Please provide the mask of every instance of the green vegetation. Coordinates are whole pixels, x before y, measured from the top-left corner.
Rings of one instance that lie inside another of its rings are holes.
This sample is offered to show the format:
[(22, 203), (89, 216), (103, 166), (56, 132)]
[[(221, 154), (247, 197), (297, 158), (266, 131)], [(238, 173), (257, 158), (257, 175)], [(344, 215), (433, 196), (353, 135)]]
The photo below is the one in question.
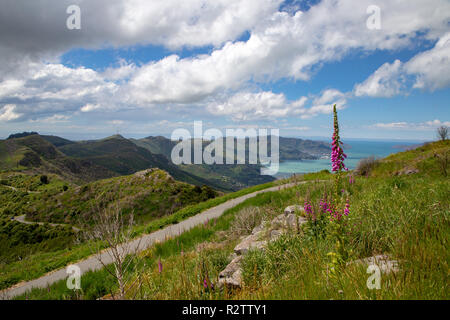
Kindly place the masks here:
[[(0, 264), (0, 289), (3, 289), (23, 280), (31, 280), (53, 270), (64, 267), (69, 264), (84, 258), (85, 258), (93, 253), (86, 243), (79, 243), (66, 242), (64, 249), (60, 249), (53, 251), (38, 251), (39, 247), (32, 251), (28, 251), (28, 256), (21, 256), (20, 260), (7, 264)], [(243, 195), (274, 186), (276, 183), (269, 183), (264, 185), (260, 185), (245, 189), (208, 200), (194, 205), (190, 205), (170, 215), (155, 219), (147, 224), (143, 222), (135, 227), (134, 236), (155, 231), (168, 225), (173, 224), (226, 201)], [(22, 211), (28, 201), (35, 205), (42, 202), (37, 200), (41, 194), (29, 194), (25, 192), (12, 190), (0, 184), (0, 197), (2, 196), (2, 192), (6, 192), (8, 196), (7, 200), (9, 204), (8, 211), (11, 216), (13, 212), (17, 212), (23, 215)], [(42, 190), (43, 195), (48, 195), (48, 199), (53, 199), (52, 193), (59, 197), (64, 195), (60, 190), (66, 185), (62, 182), (50, 177), (48, 185), (42, 186), (37, 186), (35, 190)], [(8, 184), (14, 183), (15, 187), (20, 187), (26, 189), (32, 187), (40, 180), (40, 176), (29, 177), (17, 174), (10, 180), (6, 180)], [(211, 189), (207, 188), (200, 188), (186, 185), (174, 181), (174, 185), (178, 184), (187, 188), (182, 190), (191, 190), (191, 195), (196, 193), (199, 200), (210, 195)], [(135, 175), (128, 177), (122, 177), (124, 183), (129, 179), (134, 179)], [(163, 171), (158, 170), (154, 171), (155, 177), (161, 175)], [(94, 184), (98, 187), (104, 187), (101, 181)], [(111, 189), (107, 188), (102, 191), (106, 193)], [(15, 202), (18, 207), (12, 207)], [(21, 202), (17, 201), (18, 198), (22, 199)], [(165, 184), (161, 182), (161, 187)], [(111, 186), (111, 184), (106, 184), (106, 186)], [(53, 201), (48, 200), (50, 204)]]
[[(230, 260), (229, 256), (239, 240), (239, 234), (233, 225), (247, 208), (258, 207), (261, 213), (268, 219), (281, 213), (285, 206), (309, 200), (317, 204), (325, 192), (331, 193), (334, 189), (333, 180), (318, 182), (329, 175), (324, 172), (305, 176), (310, 182), (292, 188), (262, 194), (250, 199), (228, 211), (218, 219), (184, 233), (180, 236), (157, 245), (142, 253), (141, 260), (146, 262), (145, 271), (140, 273), (144, 280), (139, 292), (130, 292), (130, 297), (150, 299), (391, 299), (447, 299), (450, 293), (448, 287), (450, 220), (450, 180), (441, 172), (438, 158), (433, 155), (450, 149), (448, 143), (436, 142), (424, 146), (418, 149), (394, 155), (378, 162), (368, 176), (350, 178), (343, 176), (342, 186), (351, 203), (348, 219), (348, 232), (345, 236), (350, 254), (348, 261), (385, 253), (399, 262), (399, 271), (381, 275), (381, 290), (370, 290), (365, 283), (369, 276), (364, 265), (352, 264), (339, 268), (335, 277), (330, 276), (328, 253), (334, 246), (329, 237), (316, 236), (309, 231), (310, 222), (298, 233), (289, 233), (270, 243), (265, 251), (253, 251), (243, 258), (243, 288), (235, 290), (224, 290), (212, 289), (210, 284), (216, 282), (218, 274)], [(98, 292), (97, 298), (108, 294), (115, 285), (100, 270), (82, 277), (83, 291), (74, 294), (58, 283), (45, 290), (33, 290), (27, 298), (93, 298), (92, 292)], [(413, 165), (420, 171), (413, 173), (404, 172)], [(164, 270), (159, 274), (157, 262), (160, 257)]]
[(105, 206), (112, 206), (117, 203), (124, 213), (133, 212), (137, 222), (141, 224), (173, 213), (186, 206), (198, 203), (215, 197), (217, 193), (208, 186), (200, 187), (175, 181), (172, 177), (162, 170), (155, 169), (139, 172), (133, 175), (101, 180), (78, 187), (73, 187), (65, 192), (62, 187), (56, 195), (48, 193), (39, 196), (38, 201), (34, 201), (29, 208), (27, 217), (31, 220), (61, 223), (68, 223), (76, 225), (90, 221), (93, 212)]

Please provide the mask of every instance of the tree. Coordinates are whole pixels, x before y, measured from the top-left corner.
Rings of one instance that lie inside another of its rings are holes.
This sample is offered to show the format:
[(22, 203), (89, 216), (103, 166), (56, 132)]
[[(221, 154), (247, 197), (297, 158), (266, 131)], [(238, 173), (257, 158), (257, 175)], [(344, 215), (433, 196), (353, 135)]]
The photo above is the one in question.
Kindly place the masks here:
[(443, 141), (447, 140), (448, 138), (448, 127), (446, 126), (442, 126), (437, 129), (438, 138)]
[[(112, 291), (111, 294), (112, 298), (121, 300), (126, 298), (126, 293), (135, 286), (138, 280), (141, 286), (141, 277), (137, 277), (133, 282), (130, 276), (136, 268), (137, 264), (137, 254), (140, 249), (140, 239), (132, 241), (132, 228), (134, 220), (133, 214), (130, 214), (126, 222), (124, 218), (121, 210), (117, 202), (109, 205), (107, 201), (102, 208), (99, 204), (93, 217), (93, 224), (85, 228), (85, 234), (93, 252), (100, 263), (103, 267), (114, 279), (118, 286), (118, 292), (116, 296)], [(107, 244), (108, 248), (103, 251), (102, 242)], [(101, 203), (101, 199), (97, 199), (96, 203)]]

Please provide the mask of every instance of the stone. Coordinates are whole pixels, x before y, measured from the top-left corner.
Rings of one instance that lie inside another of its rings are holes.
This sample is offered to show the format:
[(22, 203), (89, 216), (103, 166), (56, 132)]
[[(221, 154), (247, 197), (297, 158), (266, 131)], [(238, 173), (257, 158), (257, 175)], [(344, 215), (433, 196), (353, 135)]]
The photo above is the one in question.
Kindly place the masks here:
[(285, 208), (284, 213), (285, 215), (297, 213), (295, 212), (303, 212), (304, 210), (303, 206), (299, 205), (292, 205)]
[(280, 230), (272, 230), (270, 234), (270, 240), (272, 241), (276, 239), (284, 233)]
[(219, 274), (218, 287), (218, 288), (222, 288), (223, 286), (240, 287), (241, 285), (242, 280), (241, 265), (242, 256), (238, 256), (232, 260), (223, 271)]
[(263, 221), (262, 223), (253, 229), (252, 234), (252, 235), (259, 234), (263, 231), (265, 226), (265, 222)]
[(298, 223), (298, 227), (302, 224), (306, 222), (307, 222), (307, 218), (301, 217), (295, 214), (281, 214), (273, 219), (272, 222), (272, 226), (276, 229), (282, 228), (289, 229), (296, 229)]
[(234, 252), (239, 255), (241, 255), (247, 253), (248, 251), (249, 250), (253, 248), (260, 249), (266, 246), (266, 241), (259, 241), (259, 233), (257, 233), (248, 236), (241, 241), (234, 249)]

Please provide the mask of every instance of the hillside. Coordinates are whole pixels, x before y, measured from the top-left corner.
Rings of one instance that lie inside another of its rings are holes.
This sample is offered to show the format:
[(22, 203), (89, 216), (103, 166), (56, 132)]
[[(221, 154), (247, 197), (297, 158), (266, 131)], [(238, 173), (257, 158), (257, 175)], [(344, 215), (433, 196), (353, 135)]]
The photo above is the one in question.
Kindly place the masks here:
[(83, 141), (65, 145), (59, 148), (63, 153), (75, 158), (89, 161), (105, 168), (119, 175), (127, 175), (150, 168), (158, 168), (167, 171), (174, 179), (201, 186), (204, 185), (209, 185), (219, 190), (230, 190), (226, 184), (215, 183), (207, 178), (198, 177), (188, 172), (181, 170), (175, 165), (170, 162), (167, 158), (160, 154), (155, 154), (144, 148), (138, 146), (129, 140), (119, 135), (115, 135), (101, 140)]
[(0, 141), (0, 171), (20, 171), (31, 174), (47, 174), (52, 173), (61, 176), (63, 179), (77, 183), (96, 180), (104, 178), (116, 176), (116, 173), (85, 159), (76, 159), (67, 156), (63, 153), (51, 143), (38, 134), (34, 134), (19, 138), (11, 138), (6, 140)]
[(148, 169), (128, 176), (124, 176), (101, 180), (81, 186), (74, 186), (65, 191), (52, 194), (48, 193), (44, 195), (35, 194), (31, 204), (27, 209), (27, 219), (39, 221), (74, 224), (84, 223), (90, 220), (91, 215), (100, 208), (117, 205), (125, 214), (133, 213), (138, 223), (144, 223), (156, 218), (169, 215), (187, 205), (193, 204), (213, 198), (218, 194), (209, 187), (199, 187), (176, 181), (167, 172), (157, 169)]
[[(306, 183), (289, 188), (259, 195), (227, 211), (220, 217), (192, 229), (173, 239), (157, 244), (140, 254), (138, 258), (144, 265), (139, 273), (147, 280), (141, 287), (129, 291), (127, 297), (156, 300), (163, 299), (320, 299), (328, 300), (365, 299), (447, 299), (449, 295), (448, 286), (448, 243), (450, 232), (450, 181), (444, 172), (441, 160), (450, 153), (450, 142), (446, 141), (430, 143), (416, 149), (395, 154), (377, 161), (370, 161), (371, 171), (359, 177), (355, 171), (344, 175), (342, 188), (349, 205), (348, 217), (344, 220), (343, 242), (348, 256), (341, 265), (330, 255), (335, 245), (335, 230), (329, 220), (329, 215), (321, 212), (325, 194), (333, 194), (334, 175), (324, 172), (308, 174), (302, 178)], [(111, 298), (108, 291), (117, 289), (117, 285), (103, 269), (82, 276), (82, 299)], [(308, 210), (317, 215), (315, 221), (302, 210), (296, 213), (302, 224), (301, 228), (288, 228), (283, 231), (277, 223), (287, 206), (298, 204), (302, 207), (305, 201), (313, 205)], [(52, 299), (75, 296), (61, 281), (46, 289), (33, 290), (29, 298)], [(381, 279), (379, 290), (368, 287), (368, 258), (381, 255), (388, 261), (389, 265), (379, 264)], [(240, 277), (224, 291), (217, 285), (223, 274), (230, 274), (240, 269)], [(253, 249), (248, 241), (258, 235)], [(237, 249), (249, 248), (245, 253), (236, 253)], [(267, 221), (264, 228), (260, 228), (261, 221)], [(230, 266), (231, 260), (242, 259)], [(158, 269), (158, 264), (163, 266), (162, 271)]]
[(416, 174), (422, 174), (432, 176), (447, 176), (450, 172), (450, 140), (446, 140), (444, 141), (430, 142), (410, 150), (393, 154), (384, 159), (376, 161), (370, 174), (375, 177), (380, 176), (382, 177), (395, 175)]

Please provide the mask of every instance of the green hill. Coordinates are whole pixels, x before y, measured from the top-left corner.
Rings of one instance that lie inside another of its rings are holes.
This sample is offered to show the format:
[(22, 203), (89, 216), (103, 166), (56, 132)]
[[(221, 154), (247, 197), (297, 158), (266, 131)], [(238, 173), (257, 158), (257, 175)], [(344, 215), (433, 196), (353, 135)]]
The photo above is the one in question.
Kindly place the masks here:
[(63, 179), (77, 183), (81, 183), (116, 176), (116, 173), (85, 159), (76, 159), (67, 156), (52, 144), (38, 134), (34, 134), (23, 137), (7, 139), (0, 142), (0, 171), (20, 171), (30, 174), (47, 174), (51, 173), (59, 175)]
[(230, 190), (226, 185), (222, 186), (221, 184), (210, 181), (206, 178), (198, 177), (188, 172), (181, 170), (175, 165), (170, 162), (167, 158), (160, 154), (155, 154), (144, 148), (138, 146), (129, 140), (119, 135), (115, 135), (104, 139), (78, 142), (62, 146), (58, 149), (65, 154), (75, 158), (89, 161), (107, 169), (119, 175), (127, 175), (150, 168), (159, 168), (168, 172), (174, 179), (201, 186), (204, 185), (209, 185), (219, 190)]
[(82, 186), (74, 186), (63, 192), (40, 194), (35, 194), (31, 204), (27, 209), (27, 218), (31, 220), (75, 224), (88, 221), (93, 212), (103, 207), (116, 205), (125, 213), (133, 212), (139, 223), (143, 223), (172, 213), (187, 205), (194, 204), (214, 197), (218, 194), (209, 187), (200, 187), (176, 181), (165, 171), (158, 169), (149, 169), (130, 175), (96, 181)]

